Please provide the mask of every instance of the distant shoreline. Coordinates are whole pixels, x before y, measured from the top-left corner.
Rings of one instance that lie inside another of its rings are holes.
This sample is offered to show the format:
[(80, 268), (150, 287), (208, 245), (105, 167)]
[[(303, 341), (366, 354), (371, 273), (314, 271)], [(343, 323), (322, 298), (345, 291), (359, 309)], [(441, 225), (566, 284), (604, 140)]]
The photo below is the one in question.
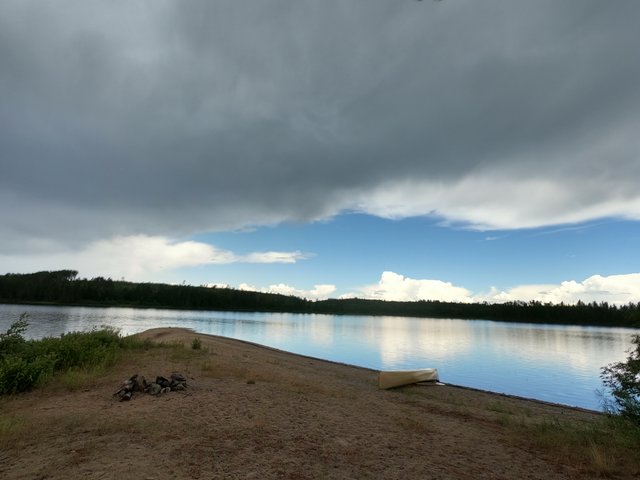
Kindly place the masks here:
[(460, 303), (431, 300), (409, 301), (404, 302), (354, 298), (319, 300), (315, 301), (293, 296), (225, 288), (117, 281), (100, 277), (92, 279), (77, 279), (77, 271), (62, 270), (51, 272), (38, 272), (30, 274), (10, 274), (0, 275), (0, 303), (34, 305), (77, 306), (90, 307), (155, 308), (179, 310), (255, 312), (376, 316), (394, 316), (424, 318), (445, 318), (541, 324), (640, 328), (640, 303), (617, 306), (603, 302), (599, 303), (555, 304), (537, 302), (475, 303)]
[(36, 301), (11, 301), (4, 299), (0, 299), (0, 305), (12, 305), (93, 308), (128, 308), (144, 310), (149, 310), (153, 309), (174, 311), (223, 312), (254, 313), (261, 313), (270, 314), (285, 313), (305, 315), (367, 316), (380, 317), (387, 316), (394, 317), (446, 319), (477, 321), (490, 321), (517, 324), (527, 324), (557, 326), (571, 326), (623, 328), (636, 331), (640, 329), (640, 324), (629, 325), (625, 324), (591, 323), (565, 323), (550, 321), (539, 321), (527, 319), (517, 320), (511, 320), (500, 318), (463, 317), (459, 316), (429, 315), (417, 315), (385, 313), (357, 313), (301, 311), (289, 310), (262, 310), (235, 308), (229, 309), (206, 307), (181, 307), (166, 305), (153, 305), (139, 304), (78, 302), (80, 303)]

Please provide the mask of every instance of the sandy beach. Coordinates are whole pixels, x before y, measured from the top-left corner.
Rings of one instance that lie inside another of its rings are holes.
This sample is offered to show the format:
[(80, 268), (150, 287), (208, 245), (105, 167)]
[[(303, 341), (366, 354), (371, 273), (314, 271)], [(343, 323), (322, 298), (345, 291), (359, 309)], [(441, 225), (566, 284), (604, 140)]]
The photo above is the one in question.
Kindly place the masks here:
[[(209, 479), (547, 479), (595, 478), (599, 475), (592, 465), (580, 464), (562, 452), (551, 450), (526, 437), (518, 426), (533, 422), (598, 422), (600, 414), (451, 386), (414, 386), (385, 391), (377, 389), (377, 372), (295, 355), (239, 341), (194, 333), (183, 328), (147, 330), (138, 336), (174, 346), (129, 354), (112, 369), (76, 388), (53, 383), (33, 392), (1, 400), (0, 475), (3, 479), (135, 478), (146, 479), (194, 478)], [(123, 380), (137, 373), (149, 379), (179, 371), (188, 378), (188, 390), (155, 396), (139, 393), (131, 401), (121, 402), (113, 395)], [(617, 478), (634, 478), (640, 471), (623, 464), (612, 475)], [(190, 348), (194, 337), (201, 340), (200, 350)]]

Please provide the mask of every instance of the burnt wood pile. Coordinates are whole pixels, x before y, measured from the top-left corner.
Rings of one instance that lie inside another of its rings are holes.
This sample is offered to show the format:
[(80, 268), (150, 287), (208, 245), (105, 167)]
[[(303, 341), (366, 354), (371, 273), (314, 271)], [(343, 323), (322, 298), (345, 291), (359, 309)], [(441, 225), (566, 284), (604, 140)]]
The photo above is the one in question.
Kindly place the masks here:
[(154, 382), (147, 382), (146, 378), (137, 374), (134, 375), (127, 380), (123, 382), (120, 389), (113, 394), (121, 399), (119, 401), (129, 401), (133, 397), (134, 393), (145, 393), (153, 395), (157, 395), (174, 391), (184, 391), (187, 387), (187, 380), (185, 376), (179, 373), (172, 373), (169, 379), (162, 376), (157, 376)]

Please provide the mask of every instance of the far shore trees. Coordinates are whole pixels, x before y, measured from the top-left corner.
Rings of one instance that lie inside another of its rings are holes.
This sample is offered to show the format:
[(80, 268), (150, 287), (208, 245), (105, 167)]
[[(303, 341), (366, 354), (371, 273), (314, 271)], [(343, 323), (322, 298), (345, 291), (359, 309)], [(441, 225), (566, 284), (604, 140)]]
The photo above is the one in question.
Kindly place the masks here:
[(211, 288), (206, 286), (172, 285), (157, 283), (139, 283), (100, 277), (90, 279), (78, 278), (75, 269), (58, 271), (0, 275), (0, 303), (35, 303), (69, 305), (142, 307), (209, 310), (280, 312), (323, 314), (372, 315), (494, 320), (510, 322), (629, 327), (640, 327), (640, 303), (617, 306), (606, 302), (578, 303), (574, 305), (544, 303), (536, 301), (527, 302), (485, 303), (460, 303), (426, 300), (405, 302), (361, 299), (357, 298), (314, 301), (287, 295), (239, 290), (226, 287)]

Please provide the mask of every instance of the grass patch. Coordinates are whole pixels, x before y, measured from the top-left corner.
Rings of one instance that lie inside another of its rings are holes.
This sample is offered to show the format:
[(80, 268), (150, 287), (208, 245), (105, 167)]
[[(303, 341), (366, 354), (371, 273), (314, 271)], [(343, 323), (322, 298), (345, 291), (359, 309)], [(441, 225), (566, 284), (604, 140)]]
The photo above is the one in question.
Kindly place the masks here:
[(497, 401), (488, 404), (486, 407), (487, 410), (490, 411), (498, 413), (503, 414), (513, 415), (514, 413), (513, 409), (501, 402)]
[(228, 378), (247, 379), (251, 376), (254, 380), (261, 379), (247, 365), (235, 363), (221, 365), (210, 360), (211, 359), (207, 359), (202, 362), (201, 367), (203, 374), (208, 377), (219, 379)]
[(196, 359), (206, 355), (208, 353), (208, 349), (200, 349), (186, 348), (183, 342), (172, 342), (170, 343), (164, 343), (160, 345), (169, 348), (169, 356), (170, 360), (177, 361), (183, 361)]
[(526, 438), (526, 441), (536, 447), (546, 451), (560, 460), (568, 462), (584, 469), (587, 473), (602, 476), (609, 476), (633, 472), (638, 468), (638, 452), (640, 448), (640, 431), (635, 424), (623, 418), (606, 416), (594, 422), (576, 422), (553, 420), (548, 420), (536, 423), (521, 421), (508, 422), (508, 427)]
[(25, 444), (33, 440), (34, 436), (33, 432), (38, 430), (34, 425), (32, 420), (20, 416), (8, 415), (0, 415), (0, 465), (2, 464), (4, 452), (12, 448), (23, 448)]
[(168, 348), (166, 355), (167, 360), (173, 363), (177, 363), (182, 365), (180, 368), (186, 373), (190, 372), (193, 365), (197, 365), (208, 353), (208, 349), (199, 349), (187, 348), (184, 343), (178, 342), (174, 342), (167, 344), (163, 344), (163, 347)]
[(97, 365), (97, 366), (78, 368), (73, 368), (55, 375), (55, 382), (63, 388), (71, 392), (83, 389), (95, 381), (95, 379), (103, 376), (108, 372), (108, 367), (104, 365)]
[(14, 433), (23, 430), (27, 424), (23, 418), (8, 416), (0, 416), (0, 438)]

